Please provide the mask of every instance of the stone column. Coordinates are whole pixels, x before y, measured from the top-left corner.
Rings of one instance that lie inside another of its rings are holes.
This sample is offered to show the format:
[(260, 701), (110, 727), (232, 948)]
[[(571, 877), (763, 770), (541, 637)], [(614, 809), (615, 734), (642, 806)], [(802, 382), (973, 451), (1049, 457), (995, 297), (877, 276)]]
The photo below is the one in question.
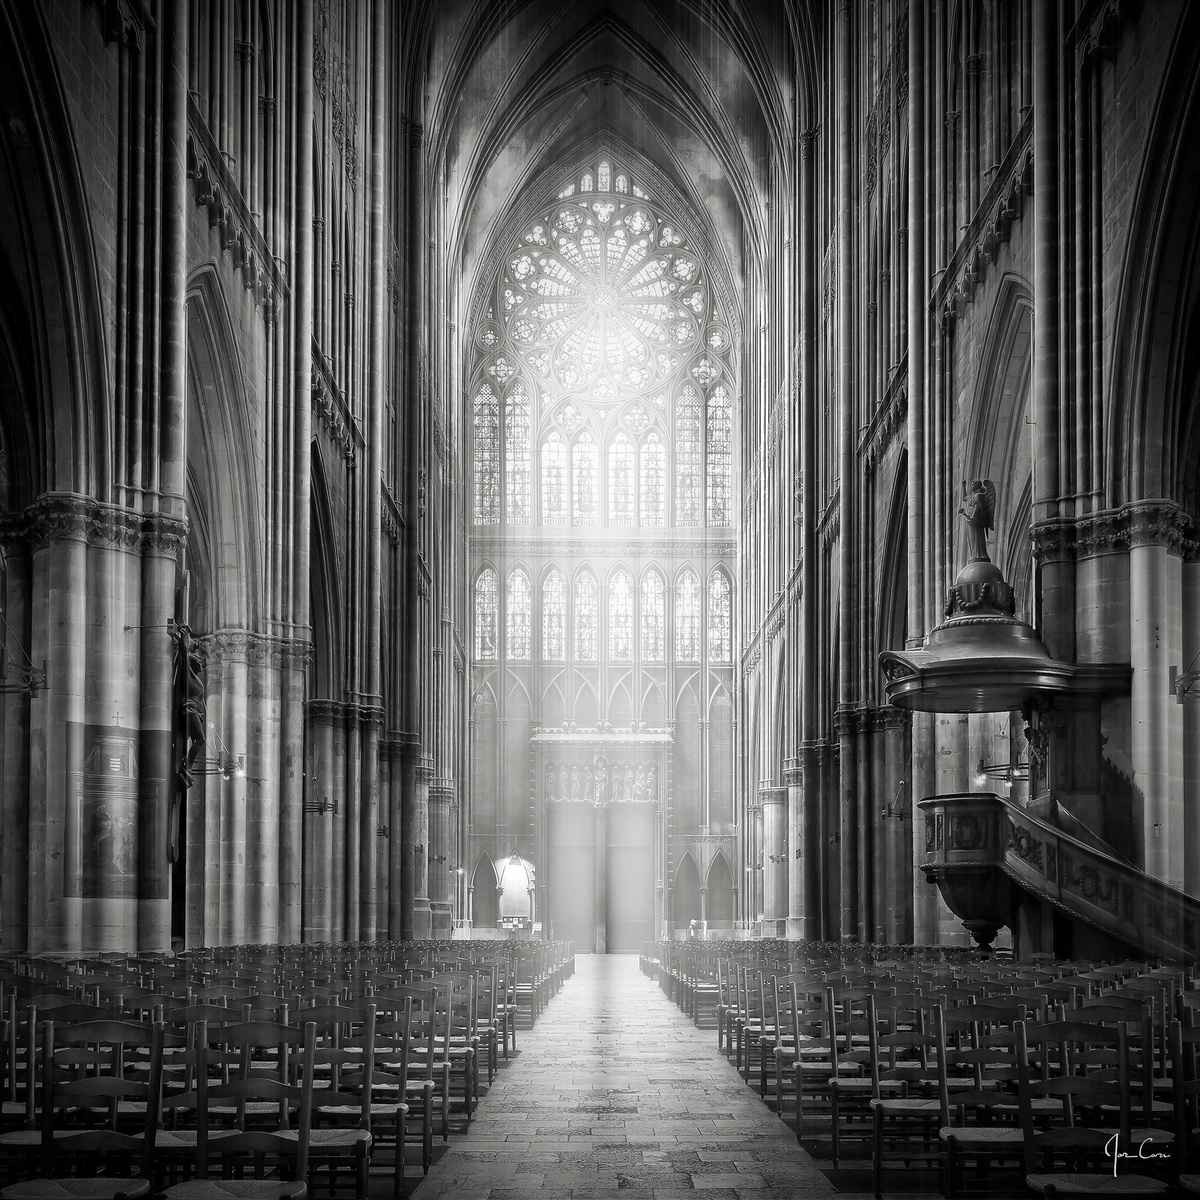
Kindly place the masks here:
[[(1196, 682), (1182, 704), (1183, 734), (1183, 788), (1185, 827), (1184, 889), (1191, 895), (1200, 897), (1200, 682)], [(1200, 545), (1193, 539), (1186, 544), (1186, 556), (1181, 568), (1183, 597), (1180, 668), (1195, 671), (1200, 667)]]
[(310, 765), (308, 782), (304, 796), (303, 935), (306, 942), (325, 942), (331, 940), (331, 863), (330, 852), (332, 809), (334, 802), (334, 755), (333, 742), (335, 707), (332, 701), (312, 700), (306, 706)]
[(787, 861), (786, 865), (788, 900), (786, 935), (790, 941), (805, 938), (805, 904), (806, 842), (803, 777), (800, 757), (785, 759), (783, 776), (786, 787), (787, 811)]
[(607, 805), (596, 803), (594, 807), (594, 865), (593, 892), (595, 905), (594, 938), (594, 952), (598, 954), (606, 953), (607, 943), (607, 859), (608, 852), (607, 837)]
[(304, 807), (306, 798), (304, 716), (305, 674), (312, 647), (308, 642), (290, 641), (282, 647), (280, 677), (280, 742), (281, 768), (279, 790), (279, 941), (284, 944), (297, 944), (304, 935)]
[(408, 866), (407, 877), (412, 893), (406, 892), (406, 907), (410, 907), (411, 921), (409, 936), (415, 939), (427, 939), (431, 936), (432, 922), (428, 888), (428, 876), (429, 788), (432, 776), (432, 763), (422, 755), (415, 764), (412, 776), (411, 792), (405, 804), (404, 856)]
[[(30, 869), (29, 837), (31, 788), (30, 740), (32, 707), (37, 701), (29, 694), (14, 692), (0, 694), (0, 951), (24, 952), (27, 942), (27, 903)], [(0, 629), (0, 651), (3, 655), (4, 673), (10, 684), (17, 681), (13, 663), (20, 664), (31, 648), (31, 560), (17, 520), (0, 523), (0, 548), (6, 555), (6, 566), (0, 573), (0, 608), (5, 624)]]
[(1141, 799), (1142, 812), (1133, 824), (1146, 873), (1175, 887), (1183, 888), (1185, 853), (1183, 789), (1183, 706), (1177, 704), (1170, 688), (1169, 667), (1180, 665), (1182, 642), (1182, 548), (1184, 525), (1182, 514), (1171, 504), (1136, 506), (1130, 517), (1130, 657), (1133, 670), (1131, 689), (1131, 751), (1136, 795)]
[(281, 646), (270, 638), (251, 638), (249, 645), (247, 740), (245, 747), (230, 748), (246, 754), (246, 903), (245, 940), (257, 944), (279, 940), (280, 856), (280, 780), (279, 776), (281, 720)]
[(31, 706), (28, 860), (29, 952), (83, 950), (82, 922), (84, 882), (83, 781), (87, 660), (87, 504), (75, 497), (45, 496), (34, 504), (29, 513), (33, 548), (32, 597), (37, 597), (31, 620), (31, 657), (35, 663), (46, 662), (46, 688)]
[(178, 558), (186, 539), (186, 525), (167, 516), (147, 519), (142, 540), (140, 630), (138, 718), (139, 735), (138, 754), (138, 901), (137, 948), (141, 951), (162, 952), (171, 950), (171, 873), (168, 858), (168, 818), (172, 799), (178, 786), (173, 758), (174, 730), (177, 719), (173, 681), (175, 643), (166, 630), (167, 618), (173, 615)]
[(763, 913), (771, 934), (777, 935), (780, 923), (786, 921), (788, 913), (789, 885), (787, 852), (788, 814), (787, 804), (788, 788), (768, 784), (760, 787), (760, 801), (763, 817)]
[(404, 885), (406, 877), (404, 803), (408, 778), (411, 773), (410, 757), (404, 744), (392, 738), (389, 745), (389, 762), (388, 795), (390, 837), (388, 843), (389, 865), (388, 916), (388, 937), (393, 940), (398, 940), (405, 936), (405, 895)]
[(431, 930), (433, 938), (449, 938), (453, 927), (453, 897), (452, 884), (455, 879), (450, 861), (451, 808), (454, 797), (454, 786), (451, 780), (439, 779), (431, 784), (429, 794), (430, 867), (429, 890), (431, 917)]

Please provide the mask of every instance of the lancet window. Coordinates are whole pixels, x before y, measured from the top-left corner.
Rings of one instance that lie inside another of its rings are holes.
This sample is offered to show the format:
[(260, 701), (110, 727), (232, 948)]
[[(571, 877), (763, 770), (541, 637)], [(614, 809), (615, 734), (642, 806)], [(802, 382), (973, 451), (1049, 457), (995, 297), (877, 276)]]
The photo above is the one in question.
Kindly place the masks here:
[(494, 660), (497, 656), (498, 630), (498, 585), (496, 571), (489, 567), (480, 572), (476, 580), (474, 602), (474, 655), (477, 660)]

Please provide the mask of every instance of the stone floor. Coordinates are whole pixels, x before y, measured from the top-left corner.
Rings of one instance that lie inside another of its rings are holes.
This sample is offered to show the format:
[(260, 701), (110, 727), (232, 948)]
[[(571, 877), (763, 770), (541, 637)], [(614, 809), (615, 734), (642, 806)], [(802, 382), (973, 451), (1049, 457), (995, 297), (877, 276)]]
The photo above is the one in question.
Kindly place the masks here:
[(578, 956), (576, 972), (542, 1014), (534, 1031), (520, 1034), (518, 1057), (497, 1077), (466, 1135), (455, 1138), (415, 1192), (415, 1200), (577, 1200), (667, 1200), (685, 1195), (697, 1200), (773, 1200), (849, 1195), (837, 1191), (787, 1128), (764, 1105), (717, 1050), (715, 1032), (697, 1029), (638, 968), (636, 955), (586, 956)]

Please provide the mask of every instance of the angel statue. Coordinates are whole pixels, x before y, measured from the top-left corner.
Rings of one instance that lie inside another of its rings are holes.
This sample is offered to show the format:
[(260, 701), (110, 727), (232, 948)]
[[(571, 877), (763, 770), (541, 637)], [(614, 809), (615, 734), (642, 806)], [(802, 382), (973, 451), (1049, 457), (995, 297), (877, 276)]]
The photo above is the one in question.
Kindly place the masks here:
[(963, 481), (963, 499), (959, 512), (965, 518), (968, 528), (968, 556), (970, 560), (990, 561), (987, 549), (987, 531), (993, 529), (996, 492), (994, 484), (989, 480), (974, 480), (969, 485)]

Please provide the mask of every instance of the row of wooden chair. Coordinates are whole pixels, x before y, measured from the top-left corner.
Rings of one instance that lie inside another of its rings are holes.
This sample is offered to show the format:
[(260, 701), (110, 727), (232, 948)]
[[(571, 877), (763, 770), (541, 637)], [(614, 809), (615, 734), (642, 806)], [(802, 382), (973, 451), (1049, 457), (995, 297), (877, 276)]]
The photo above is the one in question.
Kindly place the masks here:
[[(983, 1168), (985, 1180), (999, 1167), (1000, 1188), (1012, 1188), (1012, 1172), (1023, 1173), (1028, 1190), (1045, 1195), (1152, 1194), (1193, 1189), (1188, 1167), (1200, 1138), (1194, 1017), (1200, 998), (1188, 969), (1135, 962), (1103, 964), (984, 962), (942, 953), (887, 956), (849, 947), (763, 946), (732, 943), (721, 946), (649, 946), (642, 965), (697, 1023), (715, 1024), (719, 1047), (806, 1144), (839, 1168), (849, 1141), (870, 1147), (876, 1195), (899, 1165), (937, 1166), (947, 1196), (962, 1190), (967, 1164)], [(1133, 1164), (1111, 1156), (1118, 1151), (1135, 1156), (1146, 1156)]]
[[(145, 957), (59, 961), (16, 956), (0, 962), (0, 1171), (12, 1181), (0, 1194), (7, 1200), (31, 1200), (57, 1185), (86, 1196), (139, 1195), (153, 1188), (178, 1200), (224, 1195), (303, 1196), (309, 1181), (365, 1197), (371, 1168), (385, 1169), (388, 1152), (395, 1195), (403, 1189), (406, 1128), (416, 1124), (423, 1172), (431, 1166), (435, 1126), (446, 1140), (453, 1111), (469, 1124), (481, 1094), (516, 1047), (517, 1027), (531, 1025), (574, 966), (570, 944), (453, 943), (434, 946), (311, 947)], [(87, 1175), (103, 1153), (104, 1176)]]

